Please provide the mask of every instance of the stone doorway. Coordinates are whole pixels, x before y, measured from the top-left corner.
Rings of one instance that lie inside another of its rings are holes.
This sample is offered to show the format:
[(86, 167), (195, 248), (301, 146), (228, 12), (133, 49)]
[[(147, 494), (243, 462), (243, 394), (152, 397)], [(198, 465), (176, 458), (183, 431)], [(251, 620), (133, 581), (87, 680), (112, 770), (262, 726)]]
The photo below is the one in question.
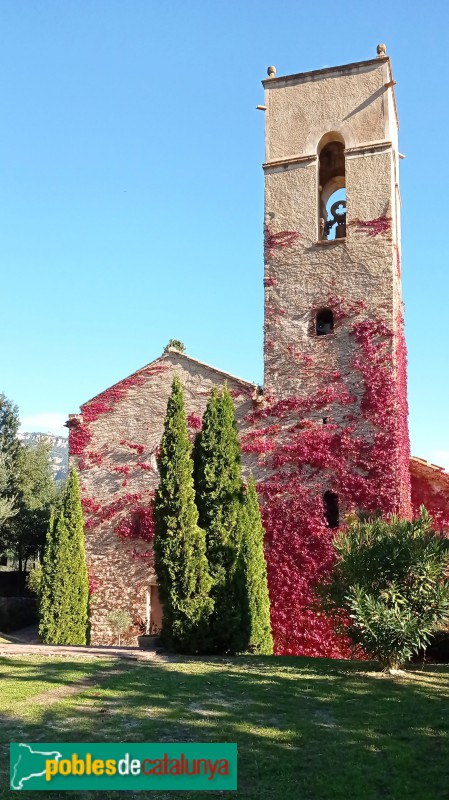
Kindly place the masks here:
[(159, 633), (162, 627), (162, 606), (159, 597), (158, 586), (155, 584), (151, 584), (147, 592), (147, 620), (149, 617), (150, 627), (150, 633), (152, 634)]

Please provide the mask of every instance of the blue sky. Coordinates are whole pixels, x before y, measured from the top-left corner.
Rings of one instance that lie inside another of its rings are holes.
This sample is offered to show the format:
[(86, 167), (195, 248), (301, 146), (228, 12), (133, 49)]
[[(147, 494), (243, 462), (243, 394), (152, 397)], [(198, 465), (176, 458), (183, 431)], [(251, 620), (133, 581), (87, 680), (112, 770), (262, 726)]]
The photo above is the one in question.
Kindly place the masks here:
[(449, 466), (449, 437), (445, 416), (449, 383), (445, 347), (449, 280), (446, 251), (448, 162), (449, 9), (444, 2), (308, 3), (260, 0), (174, 0), (163, 3), (147, 0), (1, 0), (0, 11), (1, 136), (0, 143), (1, 387), (19, 405), (25, 429), (57, 430), (68, 413), (77, 411), (79, 404), (159, 355), (170, 337), (183, 339), (190, 355), (253, 381), (262, 381), (262, 329), (263, 115), (254, 108), (263, 101), (261, 82), (270, 63), (281, 75), (375, 57), (377, 42), (386, 42), (392, 61), (400, 119), (401, 181), (403, 204), (403, 274), (409, 366), (410, 423), (413, 453)]

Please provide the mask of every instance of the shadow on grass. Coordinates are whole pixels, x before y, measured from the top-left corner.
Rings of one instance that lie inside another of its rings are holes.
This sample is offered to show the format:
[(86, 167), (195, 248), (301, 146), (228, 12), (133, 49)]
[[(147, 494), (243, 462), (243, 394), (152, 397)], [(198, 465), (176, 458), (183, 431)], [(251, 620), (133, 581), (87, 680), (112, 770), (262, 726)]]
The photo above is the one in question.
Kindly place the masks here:
[(22, 683), (54, 683), (59, 686), (72, 683), (75, 675), (81, 679), (100, 670), (110, 667), (116, 669), (117, 661), (82, 659), (78, 660), (67, 657), (62, 660), (56, 660), (54, 656), (33, 656), (29, 657), (25, 655), (20, 657), (0, 656), (0, 681), (12, 681)]
[[(144, 665), (120, 664), (123, 673), (111, 677), (101, 684), (49, 707), (33, 708), (31, 697), (29, 711), (21, 717), (11, 714), (0, 717), (5, 756), (8, 741), (107, 741), (132, 742), (173, 741), (238, 742), (239, 754), (239, 798), (257, 800), (434, 800), (449, 797), (449, 667), (429, 667), (422, 673), (417, 669), (394, 678), (375, 671), (370, 664), (299, 658), (247, 658), (237, 659), (159, 659)], [(29, 680), (59, 681), (55, 663), (45, 662), (28, 668)], [(99, 796), (88, 792), (57, 793), (71, 800)], [(136, 797), (173, 798), (173, 793), (140, 792)], [(133, 797), (134, 792), (102, 792), (104, 798)], [(205, 796), (201, 793), (184, 792), (182, 796), (191, 800)], [(219, 800), (223, 793), (207, 792), (208, 800)], [(5, 776), (3, 798), (10, 797)], [(69, 664), (84, 672), (87, 664)], [(8, 659), (10, 667), (20, 669), (20, 664)], [(111, 674), (118, 662), (110, 662)], [(105, 665), (95, 665), (104, 672)]]

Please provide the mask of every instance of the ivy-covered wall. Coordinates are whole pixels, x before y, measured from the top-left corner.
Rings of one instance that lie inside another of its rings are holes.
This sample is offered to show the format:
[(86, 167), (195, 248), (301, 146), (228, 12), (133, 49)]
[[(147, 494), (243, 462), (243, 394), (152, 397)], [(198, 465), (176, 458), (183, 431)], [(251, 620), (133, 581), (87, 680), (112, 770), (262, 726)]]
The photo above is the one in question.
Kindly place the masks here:
[(418, 516), (420, 506), (424, 505), (432, 517), (436, 528), (445, 531), (449, 536), (449, 473), (445, 471), (443, 467), (429, 463), (420, 458), (412, 457), (410, 463), (413, 515)]
[[(70, 455), (79, 472), (85, 523), (86, 550), (90, 579), (91, 601), (91, 641), (95, 644), (112, 644), (115, 640), (107, 618), (113, 609), (122, 608), (128, 611), (133, 622), (128, 634), (122, 637), (124, 642), (134, 643), (146, 616), (147, 592), (155, 581), (152, 552), (152, 542), (154, 530), (152, 501), (157, 484), (156, 453), (161, 439), (166, 406), (174, 373), (178, 374), (184, 386), (188, 423), (192, 438), (201, 426), (201, 420), (212, 386), (228, 383), (234, 399), (238, 422), (244, 425), (244, 419), (252, 408), (253, 385), (234, 378), (175, 351), (170, 352), (81, 406), (81, 415), (71, 415), (69, 422)], [(153, 618), (160, 615), (156, 607), (157, 599), (153, 588)]]
[[(382, 58), (358, 64), (265, 80), (266, 159), (265, 170), (265, 405), (249, 415), (252, 430), (244, 435), (244, 450), (254, 456), (265, 476), (257, 485), (263, 504), (273, 626), (276, 652), (338, 657), (350, 654), (348, 643), (336, 637), (330, 621), (314, 610), (314, 587), (332, 566), (332, 531), (324, 517), (326, 491), (338, 502), (339, 519), (352, 510), (377, 510), (411, 515), (405, 345), (402, 320), (398, 178), (397, 126), (388, 59)], [(324, 241), (320, 233), (320, 148), (323, 140), (344, 144), (344, 168), (337, 162), (326, 162), (331, 175), (334, 168), (346, 192), (346, 225), (343, 238)], [(317, 335), (316, 314), (326, 308), (333, 316), (333, 329), (325, 335)]]

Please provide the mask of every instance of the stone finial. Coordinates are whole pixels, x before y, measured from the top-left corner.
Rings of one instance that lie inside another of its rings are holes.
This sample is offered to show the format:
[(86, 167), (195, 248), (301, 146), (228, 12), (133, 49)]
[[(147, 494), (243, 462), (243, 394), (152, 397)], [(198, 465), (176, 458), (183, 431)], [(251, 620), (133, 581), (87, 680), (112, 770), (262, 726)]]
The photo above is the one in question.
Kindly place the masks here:
[(267, 69), (267, 73), (269, 78), (271, 79), (275, 77), (276, 75), (276, 68), (273, 66), (269, 66)]
[(380, 58), (386, 56), (386, 44), (385, 44), (382, 43), (377, 45), (377, 56)]

